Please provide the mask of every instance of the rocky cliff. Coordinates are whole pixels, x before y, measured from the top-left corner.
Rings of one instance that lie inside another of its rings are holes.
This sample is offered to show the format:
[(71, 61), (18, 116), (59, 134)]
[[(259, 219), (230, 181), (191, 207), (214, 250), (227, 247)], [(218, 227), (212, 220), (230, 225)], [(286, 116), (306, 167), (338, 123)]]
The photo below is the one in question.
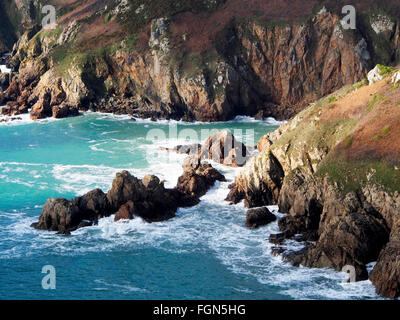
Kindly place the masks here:
[[(244, 198), (248, 207), (278, 204), (281, 211), (289, 214), (278, 222), (282, 233), (271, 236), (270, 241), (277, 244), (274, 253), (283, 253), (284, 259), (296, 265), (341, 270), (349, 266), (354, 267), (356, 280), (371, 279), (380, 295), (393, 298), (400, 295), (399, 233), (400, 219), (400, 145), (398, 139), (400, 132), (400, 90), (399, 73), (393, 73), (391, 68), (379, 66), (368, 75), (370, 79), (383, 79), (369, 85), (367, 80), (344, 88), (314, 103), (276, 131), (263, 137), (258, 146), (261, 153), (252, 160), (238, 177), (227, 200), (237, 203)], [(293, 239), (304, 242), (304, 248), (299, 251), (286, 250), (285, 239)], [(371, 275), (367, 271), (367, 264), (377, 261)]]
[[(37, 119), (50, 116), (61, 117), (77, 114), (77, 110), (91, 110), (129, 114), (140, 117), (211, 121), (230, 119), (239, 114), (244, 115), (272, 116), (279, 119), (290, 118), (313, 101), (346, 85), (362, 79), (375, 62), (394, 63), (399, 59), (399, 22), (396, 14), (400, 8), (396, 1), (385, 1), (384, 5), (374, 1), (356, 1), (358, 21), (356, 30), (344, 30), (340, 22), (342, 15), (340, 1), (279, 0), (272, 3), (267, 1), (211, 0), (188, 1), (93, 0), (82, 3), (75, 1), (47, 1), (56, 6), (58, 14), (57, 29), (45, 30), (32, 26), (20, 37), (13, 50), (9, 63), (14, 70), (9, 88), (0, 97), (0, 104), (9, 104), (2, 112), (15, 115), (30, 109), (32, 118)], [(31, 1), (33, 8), (40, 8), (40, 1)], [(25, 1), (12, 1), (26, 9)]]
[(40, 3), (44, 1), (36, 0), (3, 0), (0, 4), (0, 54), (6, 53), (11, 51), (15, 43), (25, 30), (31, 27), (35, 24), (39, 22), (40, 16)]

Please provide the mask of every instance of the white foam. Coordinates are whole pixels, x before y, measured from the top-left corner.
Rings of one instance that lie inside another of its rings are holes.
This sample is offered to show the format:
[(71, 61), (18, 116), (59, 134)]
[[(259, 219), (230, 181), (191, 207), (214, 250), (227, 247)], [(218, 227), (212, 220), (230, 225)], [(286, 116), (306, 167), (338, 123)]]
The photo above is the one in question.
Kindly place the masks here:
[[(36, 123), (37, 124), (45, 124), (51, 122), (57, 121), (61, 121), (62, 119), (49, 118), (36, 120), (31, 120), (29, 110), (28, 113), (12, 116), (11, 117), (3, 115), (0, 115), (0, 121), (3, 120), (9, 120), (4, 122), (0, 122), (0, 126), (11, 126), (28, 125)], [(13, 118), (16, 120), (11, 120)], [(4, 107), (3, 105), (1, 108)]]
[[(99, 115), (103, 119), (109, 118), (119, 120), (129, 120), (134, 119), (135, 122), (142, 123), (160, 125), (180, 124), (181, 125), (193, 125), (200, 124), (198, 125), (211, 124), (217, 124), (221, 122), (213, 122), (197, 121), (189, 122), (181, 120), (174, 120), (172, 119), (168, 120), (162, 119), (158, 119), (154, 121), (150, 118), (141, 118), (133, 117), (129, 115), (118, 115), (111, 113), (105, 113), (99, 112), (87, 111), (83, 113), (87, 115), (94, 114)], [(264, 120), (256, 120), (254, 117), (237, 115), (233, 120), (227, 121), (224, 123), (235, 123), (239, 122), (246, 123), (265, 123), (269, 125), (279, 126), (286, 123), (288, 121), (279, 121), (272, 117), (265, 118)]]
[[(211, 163), (226, 176), (227, 182), (219, 182), (202, 198), (200, 204), (192, 208), (180, 208), (175, 218), (165, 222), (149, 224), (138, 218), (132, 220), (115, 223), (113, 216), (100, 220), (97, 226), (79, 229), (70, 237), (63, 237), (51, 232), (34, 230), (28, 226), (38, 220), (22, 212), (7, 213), (7, 219), (12, 219), (0, 236), (0, 242), (7, 238), (7, 246), (0, 258), (5, 259), (37, 255), (43, 252), (49, 252), (65, 256), (73, 256), (90, 252), (114, 251), (122, 248), (132, 250), (149, 247), (176, 253), (191, 252), (198, 250), (210, 252), (232, 272), (253, 278), (261, 284), (281, 288), (280, 294), (297, 299), (337, 299), (378, 298), (371, 283), (367, 281), (354, 284), (343, 284), (346, 274), (321, 269), (296, 268), (283, 263), (281, 258), (272, 256), (270, 251), (273, 245), (267, 241), (270, 234), (279, 232), (278, 223), (274, 222), (267, 226), (254, 230), (245, 227), (245, 209), (242, 203), (230, 206), (224, 200), (229, 191), (228, 187), (240, 169), (227, 167), (215, 163)], [(166, 187), (173, 187), (182, 172), (181, 163), (186, 156), (164, 151), (156, 152), (159, 146), (172, 146), (188, 143), (188, 141), (168, 140), (133, 148), (135, 140), (124, 139), (90, 140), (92, 150), (100, 152), (110, 151), (107, 142), (131, 153), (143, 152), (148, 163), (144, 168), (138, 168), (133, 162), (125, 168), (100, 165), (72, 165), (4, 162), (0, 162), (1, 173), (7, 176), (11, 171), (26, 170), (33, 177), (37, 176), (40, 165), (44, 167), (52, 177), (56, 179), (57, 191), (62, 194), (67, 192), (81, 195), (94, 188), (109, 189), (116, 173), (126, 169), (139, 178), (150, 173), (167, 180)], [(143, 290), (129, 283), (119, 283), (119, 289), (129, 291)], [(99, 279), (97, 290), (108, 290), (111, 285)], [(292, 249), (300, 248), (301, 244), (289, 241), (285, 244)], [(275, 205), (268, 208), (279, 217), (283, 216)], [(24, 183), (35, 184), (29, 177)], [(126, 119), (125, 117), (111, 115), (116, 119)]]
[[(224, 200), (228, 192), (228, 186), (237, 172), (238, 168), (228, 168), (218, 164), (213, 165), (222, 170), (229, 181), (218, 183), (201, 199), (201, 203), (195, 207), (179, 209), (175, 218), (165, 222), (149, 224), (138, 218), (128, 221), (114, 222), (113, 216), (100, 220), (97, 226), (80, 229), (74, 232), (72, 237), (61, 237), (50, 232), (33, 230), (27, 226), (35, 220), (31, 218), (24, 218), (15, 214), (10, 218), (16, 221), (8, 227), (8, 232), (16, 237), (11, 241), (19, 241), (29, 234), (33, 234), (36, 241), (25, 241), (26, 246), (6, 249), (3, 258), (37, 254), (47, 250), (63, 255), (74, 255), (89, 252), (102, 252), (127, 248), (131, 249), (149, 247), (176, 253), (191, 252), (195, 250), (211, 250), (217, 259), (233, 272), (255, 278), (260, 284), (282, 288), (280, 294), (297, 299), (337, 299), (378, 298), (371, 283), (367, 281), (353, 284), (344, 284), (343, 281), (347, 275), (330, 270), (292, 267), (282, 262), (281, 258), (272, 256), (270, 252), (272, 245), (267, 241), (269, 234), (279, 232), (277, 222), (256, 230), (245, 228), (245, 209), (242, 203), (230, 207)], [(58, 178), (67, 177), (70, 184), (78, 189), (88, 184), (109, 185), (115, 172), (121, 169), (97, 166), (66, 166), (56, 165), (53, 170)], [(279, 217), (283, 216), (275, 205), (268, 208)], [(136, 286), (127, 283), (125, 289), (135, 291)], [(106, 284), (100, 283), (99, 291), (110, 287)]]
[(12, 70), (5, 65), (0, 65), (0, 72), (3, 73), (10, 73)]

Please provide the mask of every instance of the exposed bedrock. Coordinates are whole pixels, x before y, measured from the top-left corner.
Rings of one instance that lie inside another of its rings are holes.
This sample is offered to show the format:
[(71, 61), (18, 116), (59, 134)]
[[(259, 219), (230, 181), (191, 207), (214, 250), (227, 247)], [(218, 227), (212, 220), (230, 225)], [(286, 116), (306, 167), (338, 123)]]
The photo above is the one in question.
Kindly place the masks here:
[[(386, 132), (385, 125), (399, 121), (400, 114), (396, 105), (386, 99), (398, 97), (399, 92), (395, 84), (396, 73), (388, 72), (381, 81), (368, 85), (361, 83), (343, 88), (332, 95), (318, 101), (274, 132), (263, 137), (258, 144), (260, 153), (248, 162), (231, 186), (227, 201), (237, 203), (243, 200), (246, 206), (251, 208), (278, 204), (280, 212), (288, 214), (277, 222), (281, 232), (270, 236), (270, 242), (277, 244), (273, 249), (273, 254), (282, 254), (284, 260), (294, 265), (321, 268), (331, 268), (339, 271), (354, 267), (356, 280), (370, 279), (381, 296), (394, 298), (400, 296), (399, 232), (400, 228), (399, 159), (400, 150), (395, 131), (391, 135), (373, 137), (378, 133)], [(304, 248), (298, 251), (288, 250), (285, 242), (288, 238), (303, 242)], [(382, 95), (382, 103), (371, 109), (371, 95)], [(377, 261), (371, 275), (367, 271), (367, 264)]]
[(378, 294), (385, 297), (391, 298), (395, 298), (399, 296), (400, 288), (400, 240), (391, 240), (384, 248), (381, 252), (379, 256), (378, 261), (373, 270), (371, 274), (370, 278), (372, 282), (375, 286)]
[(59, 198), (58, 199), (52, 198), (48, 199), (42, 210), (42, 214), (39, 219), (38, 223), (31, 224), (34, 228), (42, 230), (56, 231), (67, 234), (80, 226), (82, 222), (86, 222), (90, 224), (96, 223), (99, 218), (105, 217), (111, 215), (112, 211), (106, 196), (101, 190), (96, 189), (80, 197), (70, 200)]
[(159, 150), (178, 153), (179, 154), (187, 154), (198, 158), (198, 161), (203, 160), (210, 160), (227, 166), (236, 167), (243, 167), (251, 157), (250, 151), (251, 149), (236, 139), (232, 133), (228, 130), (223, 130), (215, 133), (208, 138), (201, 144), (179, 145), (173, 148), (168, 148), (160, 147)]
[(277, 219), (275, 215), (271, 213), (267, 207), (261, 207), (263, 208), (252, 209), (248, 210), (246, 214), (246, 226), (250, 228), (254, 228), (254, 229), (268, 224), (274, 221)]
[(177, 190), (189, 195), (196, 197), (201, 197), (214, 185), (216, 181), (226, 181), (225, 177), (215, 169), (211, 165), (207, 163), (201, 163), (200, 159), (196, 156), (190, 156), (185, 159), (183, 166), (184, 170), (183, 175), (178, 179)]
[(146, 175), (142, 180), (132, 176), (127, 170), (117, 174), (107, 195), (98, 189), (92, 191), (83, 196), (71, 200), (50, 198), (45, 204), (38, 222), (31, 225), (36, 229), (54, 231), (64, 234), (69, 234), (76, 229), (89, 226), (97, 223), (98, 219), (115, 214), (114, 221), (133, 219), (137, 216), (150, 223), (164, 221), (174, 217), (178, 208), (195, 206), (200, 202), (199, 198), (203, 195), (213, 186), (216, 181), (225, 181), (225, 177), (210, 165), (202, 163), (196, 157), (194, 162), (188, 158), (184, 164), (184, 173), (180, 178), (176, 188), (170, 189), (164, 187), (164, 182), (154, 175)]
[[(241, 189), (240, 175), (232, 188), (227, 200), (236, 203), (244, 199), (246, 205), (251, 207), (263, 205), (279, 204), (279, 210), (289, 214), (278, 221), (281, 234), (271, 235), (270, 241), (278, 245), (274, 250), (283, 255), (284, 260), (296, 266), (300, 265), (318, 268), (331, 268), (340, 271), (346, 266), (354, 266), (356, 273), (356, 280), (364, 280), (368, 278), (366, 264), (379, 260), (371, 279), (380, 295), (391, 297), (400, 295), (398, 284), (399, 262), (392, 254), (398, 252), (398, 240), (392, 240), (387, 244), (394, 224), (393, 220), (398, 221), (400, 214), (399, 197), (394, 198), (388, 194), (379, 192), (372, 187), (343, 195), (336, 190), (335, 186), (329, 183), (327, 179), (319, 179), (311, 178), (298, 170), (283, 178), (283, 171), (281, 166), (276, 166), (273, 175), (269, 174), (271, 170), (271, 157), (267, 155), (261, 163), (256, 166), (265, 173), (261, 178), (253, 171), (250, 179), (251, 183), (245, 185), (246, 189)], [(284, 243), (285, 239), (294, 239), (298, 241), (304, 241), (305, 248), (297, 252), (286, 251)], [(271, 178), (276, 176), (278, 171), (279, 185)]]
[[(211, 121), (227, 121), (238, 115), (256, 115), (260, 118), (272, 116), (278, 119), (290, 118), (306, 107), (308, 103), (337, 89), (365, 77), (372, 60), (369, 54), (367, 42), (357, 29), (351, 37), (341, 28), (338, 16), (329, 12), (316, 15), (302, 24), (295, 23), (284, 25), (266, 26), (254, 21), (229, 23), (216, 37), (216, 41), (208, 51), (200, 54), (187, 52), (182, 58), (171, 44), (169, 37), (172, 22), (164, 18), (153, 20), (150, 30), (150, 36), (142, 50), (127, 49), (125, 41), (118, 45), (119, 49), (108, 54), (92, 56), (78, 63), (72, 63), (76, 57), (72, 57), (70, 62), (57, 60), (63, 44), (72, 46), (79, 35), (79, 22), (66, 24), (62, 34), (67, 33), (69, 37), (62, 37), (58, 34), (30, 29), (23, 35), (15, 46), (9, 63), (19, 74), (11, 79), (10, 87), (0, 97), (6, 102), (15, 101), (30, 108), (35, 105), (34, 119), (55, 114), (50, 110), (62, 104), (68, 105), (71, 112), (55, 113), (60, 116), (75, 115), (77, 110), (91, 110), (121, 114), (130, 114), (138, 117)], [(43, 97), (45, 93), (51, 95), (50, 109)]]
[(363, 194), (350, 193), (345, 196), (338, 195), (332, 186), (325, 182), (309, 183), (300, 190), (296, 187), (296, 183), (292, 184), (293, 188), (288, 187), (281, 192), (280, 202), (290, 213), (279, 222), (279, 226), (284, 238), (292, 238), (298, 234), (302, 234), (301, 240), (316, 241), (311, 243), (297, 255), (288, 256), (287, 260), (304, 266), (321, 268), (328, 267), (340, 271), (347, 265), (354, 266), (356, 270), (356, 280), (363, 280), (368, 278), (366, 264), (377, 260), (380, 252), (389, 239), (390, 230), (384, 218), (365, 198)]
[(236, 167), (240, 167), (244, 165), (250, 157), (248, 149), (245, 145), (237, 140), (230, 131), (224, 130), (216, 133), (209, 137), (202, 145), (200, 152), (200, 159), (209, 159), (222, 164), (229, 166)]

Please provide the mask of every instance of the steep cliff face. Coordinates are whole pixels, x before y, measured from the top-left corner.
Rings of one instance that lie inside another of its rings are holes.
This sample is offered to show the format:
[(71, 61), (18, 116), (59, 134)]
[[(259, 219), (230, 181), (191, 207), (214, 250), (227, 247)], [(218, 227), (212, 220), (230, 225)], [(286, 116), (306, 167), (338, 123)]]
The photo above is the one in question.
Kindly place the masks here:
[(14, 44), (27, 28), (31, 27), (35, 23), (39, 22), (40, 6), (41, 0), (3, 0), (0, 4), (0, 54), (11, 51)]
[[(398, 138), (400, 131), (400, 97), (398, 73), (392, 77), (390, 68), (376, 68), (384, 79), (370, 86), (364, 81), (342, 89), (313, 104), (275, 132), (265, 136), (258, 147), (265, 149), (250, 162), (238, 177), (228, 197), (230, 201), (237, 202), (244, 198), (248, 207), (278, 204), (281, 212), (289, 213), (279, 223), (281, 234), (271, 236), (270, 240), (280, 246), (273, 252), (283, 252), (284, 258), (295, 265), (302, 265), (310, 267), (327, 267), (339, 270), (347, 266), (354, 266), (357, 280), (368, 278), (367, 263), (378, 261), (371, 275), (372, 282), (376, 285), (378, 293), (386, 297), (396, 297), (400, 295), (400, 284), (398, 256), (398, 240), (400, 217), (400, 151)], [(294, 239), (305, 242), (305, 248), (295, 253), (285, 249), (285, 239)]]
[[(140, 117), (211, 121), (228, 120), (239, 114), (263, 117), (271, 116), (281, 119), (290, 118), (313, 101), (345, 85), (362, 79), (375, 61), (389, 63), (397, 60), (399, 30), (397, 20), (384, 13), (372, 18), (361, 4), (359, 10), (360, 22), (357, 30), (344, 30), (340, 23), (341, 8), (336, 2), (326, 1), (327, 10), (319, 1), (278, 1), (272, 6), (264, 1), (244, 1), (230, 0), (189, 2), (185, 1), (136, 1), (93, 0), (83, 3), (71, 1), (62, 5), (53, 0), (59, 12), (58, 25), (55, 30), (43, 30), (31, 29), (20, 38), (13, 51), (10, 63), (16, 72), (7, 91), (0, 96), (1, 104), (8, 103), (13, 114), (31, 108), (35, 119), (51, 115), (60, 116), (59, 110), (92, 110), (131, 114)], [(387, 6), (393, 10), (400, 6), (394, 2)], [(377, 38), (381, 45), (375, 45)]]

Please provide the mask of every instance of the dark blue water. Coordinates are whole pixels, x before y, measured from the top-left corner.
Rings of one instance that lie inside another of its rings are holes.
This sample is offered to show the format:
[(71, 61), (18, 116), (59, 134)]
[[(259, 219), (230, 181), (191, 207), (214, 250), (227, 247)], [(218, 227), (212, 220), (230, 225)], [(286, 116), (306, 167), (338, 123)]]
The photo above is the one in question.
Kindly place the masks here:
[[(98, 226), (78, 230), (68, 237), (30, 228), (31, 223), (37, 221), (44, 203), (50, 196), (72, 198), (98, 187), (105, 191), (109, 189), (116, 172), (127, 169), (140, 178), (149, 173), (158, 175), (170, 187), (174, 186), (182, 170), (183, 156), (157, 151), (159, 146), (173, 146), (179, 143), (201, 141), (209, 135), (209, 130), (229, 129), (245, 143), (254, 145), (262, 135), (278, 127), (273, 121), (256, 122), (249, 119), (216, 124), (153, 123), (148, 121), (131, 122), (128, 118), (95, 114), (88, 114), (82, 117), (32, 123), (28, 121), (0, 125), (0, 299), (347, 299), (376, 298), (372, 285), (368, 282), (353, 284), (342, 284), (345, 275), (327, 270), (313, 270), (288, 266), (270, 254), (269, 234), (278, 230), (277, 223), (255, 230), (245, 228), (245, 210), (242, 204), (228, 206), (223, 200), (228, 192), (228, 187), (239, 170), (216, 165), (228, 178), (228, 182), (218, 184), (204, 197), (199, 205), (193, 208), (179, 210), (176, 218), (163, 223), (147, 224), (138, 219), (127, 222), (114, 223), (112, 217), (101, 220)], [(41, 283), (44, 276), (41, 272), (44, 265), (53, 265), (56, 271), (56, 290), (44, 290)]]

